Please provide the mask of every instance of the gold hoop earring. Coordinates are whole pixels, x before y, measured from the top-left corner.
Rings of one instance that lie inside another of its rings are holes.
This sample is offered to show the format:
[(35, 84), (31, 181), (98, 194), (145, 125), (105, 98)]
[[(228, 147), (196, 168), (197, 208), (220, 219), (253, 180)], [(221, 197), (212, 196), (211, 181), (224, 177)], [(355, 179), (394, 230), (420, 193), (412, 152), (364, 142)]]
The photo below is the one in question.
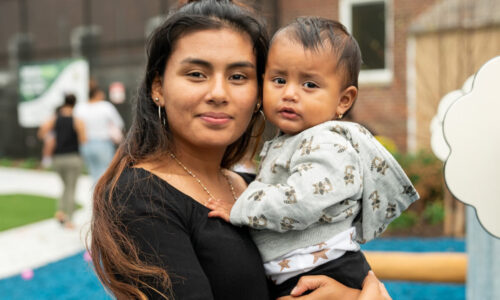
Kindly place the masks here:
[(262, 110), (259, 110), (259, 114), (260, 113), (262, 117), (264, 122), (266, 121), (266, 119), (265, 115)]
[[(262, 117), (262, 121), (256, 134), (253, 134), (255, 132), (252, 132), (252, 136), (250, 137), (255, 138), (260, 138), (260, 137), (264, 132), (266, 124), (266, 119), (265, 115), (262, 110), (259, 110), (260, 116)], [(256, 111), (252, 118), (253, 119), (255, 118), (254, 124), (257, 124), (258, 120), (257, 121), (258, 115)], [(254, 129), (253, 131), (255, 131)]]

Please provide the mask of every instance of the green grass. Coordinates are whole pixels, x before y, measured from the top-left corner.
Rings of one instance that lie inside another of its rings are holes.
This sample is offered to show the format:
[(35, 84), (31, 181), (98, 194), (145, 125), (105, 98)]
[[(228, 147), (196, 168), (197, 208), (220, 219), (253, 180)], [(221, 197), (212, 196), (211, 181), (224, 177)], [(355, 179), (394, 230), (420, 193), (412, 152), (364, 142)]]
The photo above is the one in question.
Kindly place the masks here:
[(14, 165), (13, 160), (12, 160), (8, 158), (1, 158), (0, 161), (0, 166), (5, 167), (12, 167)]
[(10, 195), (0, 195), (0, 231), (24, 225), (51, 218), (54, 216), (56, 209), (56, 199), (47, 197), (31, 195), (17, 194), (12, 194)]

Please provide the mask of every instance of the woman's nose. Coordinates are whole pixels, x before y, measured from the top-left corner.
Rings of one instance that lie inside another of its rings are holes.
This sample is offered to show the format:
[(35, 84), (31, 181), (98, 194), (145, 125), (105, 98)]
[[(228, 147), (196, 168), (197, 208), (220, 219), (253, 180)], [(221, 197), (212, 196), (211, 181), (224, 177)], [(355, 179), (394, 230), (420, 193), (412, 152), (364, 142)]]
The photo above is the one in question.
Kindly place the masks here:
[(209, 97), (209, 101), (215, 104), (220, 104), (227, 103), (227, 94), (225, 81), (223, 76), (214, 76), (213, 79), (210, 89)]

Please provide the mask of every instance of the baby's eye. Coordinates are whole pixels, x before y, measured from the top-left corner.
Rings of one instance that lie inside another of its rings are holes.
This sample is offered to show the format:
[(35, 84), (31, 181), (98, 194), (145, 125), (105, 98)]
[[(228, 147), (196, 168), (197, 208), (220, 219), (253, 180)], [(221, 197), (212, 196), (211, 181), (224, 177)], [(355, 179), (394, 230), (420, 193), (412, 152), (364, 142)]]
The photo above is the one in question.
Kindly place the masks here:
[(305, 82), (303, 85), (304, 87), (309, 88), (315, 88), (319, 87), (318, 85), (313, 82)]
[(278, 78), (280, 77), (272, 79), (273, 82), (277, 84), (286, 84), (286, 80), (283, 78)]

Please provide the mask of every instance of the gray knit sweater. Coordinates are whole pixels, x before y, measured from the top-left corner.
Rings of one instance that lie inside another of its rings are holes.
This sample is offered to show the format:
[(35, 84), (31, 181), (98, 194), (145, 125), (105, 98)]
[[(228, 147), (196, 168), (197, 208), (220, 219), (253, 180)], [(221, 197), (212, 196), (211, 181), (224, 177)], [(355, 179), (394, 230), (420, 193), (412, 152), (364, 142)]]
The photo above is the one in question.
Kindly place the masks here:
[(266, 143), (261, 153), (262, 160), (257, 177), (241, 195), (231, 210), (230, 221), (236, 225), (245, 225), (254, 228), (252, 235), (261, 253), (264, 263), (294, 250), (320, 243), (353, 226), (357, 227), (357, 241), (363, 243), (381, 234), (390, 222), (419, 197), (407, 176), (392, 156), (365, 128), (358, 124), (344, 121), (329, 121), (308, 129), (296, 135), (282, 135)]

